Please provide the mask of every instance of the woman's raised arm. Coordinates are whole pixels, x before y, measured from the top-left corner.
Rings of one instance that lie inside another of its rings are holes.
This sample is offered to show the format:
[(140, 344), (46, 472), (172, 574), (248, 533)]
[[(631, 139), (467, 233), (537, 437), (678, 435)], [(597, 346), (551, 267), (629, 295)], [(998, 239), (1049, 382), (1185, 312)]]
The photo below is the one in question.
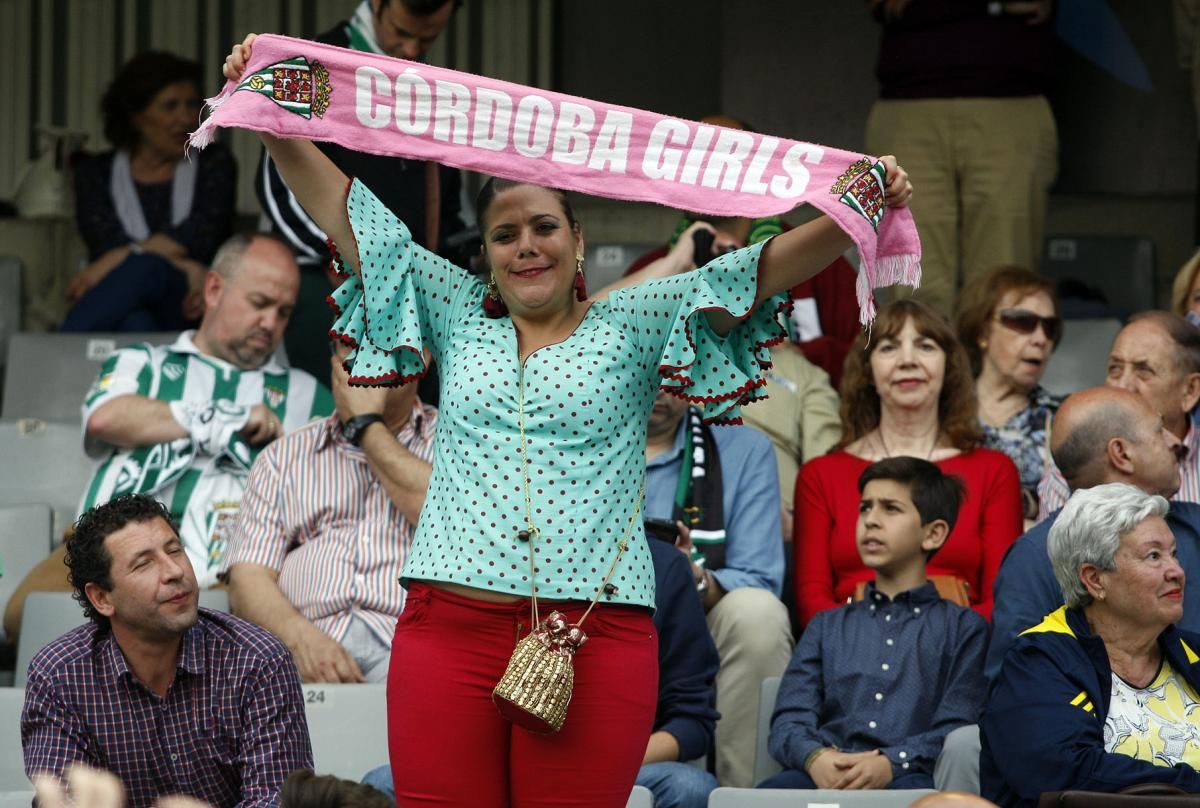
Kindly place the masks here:
[[(266, 133), (258, 133), (284, 181), (308, 214), (334, 243), (345, 263), (357, 273), (359, 264), (356, 244), (345, 208), (345, 194), (349, 179), (333, 162), (310, 141), (302, 139), (282, 139)], [(241, 43), (234, 45), (224, 63), (223, 73), (228, 80), (239, 81), (244, 73), (256, 34), (249, 34)]]
[[(829, 217), (825, 215), (775, 237), (762, 254), (759, 267), (759, 277), (755, 307), (774, 295), (788, 290), (816, 275), (841, 255), (854, 242)], [(894, 157), (886, 156), (881, 158), (886, 168), (885, 196), (888, 207), (906, 207), (912, 194), (912, 186), (905, 171), (898, 166)], [(726, 334), (736, 326), (737, 320), (723, 311), (709, 311), (707, 315), (711, 326), (718, 334)]]

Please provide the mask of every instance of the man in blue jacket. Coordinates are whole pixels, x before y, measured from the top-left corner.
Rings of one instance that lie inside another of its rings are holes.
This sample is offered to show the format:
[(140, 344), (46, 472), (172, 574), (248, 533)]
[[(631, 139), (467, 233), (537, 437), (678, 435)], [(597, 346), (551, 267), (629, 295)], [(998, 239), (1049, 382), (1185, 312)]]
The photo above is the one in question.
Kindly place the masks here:
[[(1100, 387), (1077, 392), (1065, 400), (1055, 418), (1051, 443), (1053, 457), (1073, 491), (1111, 482), (1129, 483), (1145, 492), (1169, 499), (1179, 488), (1179, 439), (1163, 426), (1163, 419), (1136, 393), (1109, 387)], [(1006, 652), (1018, 635), (1062, 605), (1062, 594), (1052, 572), (1046, 548), (1049, 530), (1059, 514), (1055, 512), (1018, 539), (1009, 550), (994, 583), (993, 629), (985, 669), (990, 682), (996, 679)], [(1200, 504), (1172, 500), (1166, 520), (1177, 541), (1178, 558), (1187, 576), (1181, 627), (1200, 632)]]

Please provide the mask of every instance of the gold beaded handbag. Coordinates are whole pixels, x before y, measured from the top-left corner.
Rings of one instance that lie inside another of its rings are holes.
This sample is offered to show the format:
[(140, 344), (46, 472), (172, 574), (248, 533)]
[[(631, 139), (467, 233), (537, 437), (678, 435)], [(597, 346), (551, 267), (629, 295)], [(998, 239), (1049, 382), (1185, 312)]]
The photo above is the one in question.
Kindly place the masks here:
[(534, 733), (553, 734), (563, 727), (572, 695), (574, 679), (574, 654), (588, 639), (581, 626), (603, 594), (610, 591), (610, 581), (628, 545), (644, 494), (644, 482), (624, 538), (618, 544), (616, 555), (589, 606), (575, 624), (570, 624), (561, 612), (554, 610), (543, 620), (539, 620), (535, 560), (535, 543), (541, 532), (533, 526), (524, 425), (523, 374), (521, 375), (519, 417), (527, 528), (518, 534), (518, 538), (529, 543), (531, 594), (531, 632), (517, 643), (503, 676), (493, 690), (492, 699), (501, 715), (514, 724)]

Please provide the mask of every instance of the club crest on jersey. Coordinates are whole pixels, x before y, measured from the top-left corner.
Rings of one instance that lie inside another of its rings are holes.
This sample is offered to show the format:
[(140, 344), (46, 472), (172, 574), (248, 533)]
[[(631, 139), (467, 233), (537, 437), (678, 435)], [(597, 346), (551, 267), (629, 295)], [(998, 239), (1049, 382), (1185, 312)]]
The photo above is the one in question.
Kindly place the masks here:
[(264, 397), (271, 409), (276, 409), (280, 407), (285, 399), (286, 393), (281, 389), (275, 386), (267, 385), (264, 389)]
[(185, 374), (185, 369), (183, 365), (172, 363), (163, 364), (162, 372), (170, 381), (177, 382)]
[(864, 157), (854, 162), (838, 178), (829, 189), (831, 194), (840, 195), (840, 201), (855, 210), (869, 222), (877, 232), (886, 210), (885, 201), (885, 188), (886, 168), (880, 160), (872, 164), (869, 159)]
[(317, 61), (310, 62), (302, 55), (273, 64), (246, 77), (238, 84), (236, 91), (256, 92), (269, 98), (281, 107), (309, 120), (314, 115), (319, 118), (323, 117), (329, 106), (332, 88), (328, 69)]

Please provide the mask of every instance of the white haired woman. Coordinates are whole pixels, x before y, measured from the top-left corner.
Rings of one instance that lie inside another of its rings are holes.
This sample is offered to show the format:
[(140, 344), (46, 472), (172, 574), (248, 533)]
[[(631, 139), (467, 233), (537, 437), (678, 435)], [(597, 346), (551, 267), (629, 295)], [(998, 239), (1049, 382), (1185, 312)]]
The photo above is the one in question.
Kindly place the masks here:
[(1200, 635), (1175, 627), (1182, 614), (1184, 572), (1176, 559), (1175, 539), (1164, 520), (1168, 502), (1126, 484), (1107, 484), (1076, 492), (1064, 507), (1048, 536), (1048, 554), (1066, 604), (1020, 636), (1006, 657), (982, 721), (981, 780), (984, 794), (1002, 806), (1036, 806), (1041, 793), (1068, 789), (1116, 793), (1133, 785), (1162, 783), (1200, 794)]

